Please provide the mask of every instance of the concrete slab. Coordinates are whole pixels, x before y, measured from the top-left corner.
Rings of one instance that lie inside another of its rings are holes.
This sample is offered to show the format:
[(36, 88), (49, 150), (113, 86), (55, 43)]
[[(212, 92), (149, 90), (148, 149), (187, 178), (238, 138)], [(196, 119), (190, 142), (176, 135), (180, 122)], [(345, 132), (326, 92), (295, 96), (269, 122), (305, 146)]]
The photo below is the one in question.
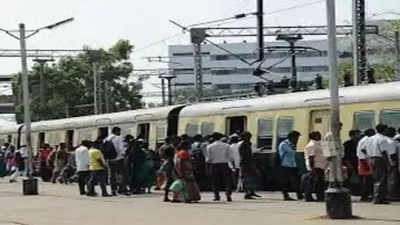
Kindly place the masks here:
[(325, 213), (325, 203), (309, 203), (301, 201), (287, 202), (282, 201), (280, 193), (262, 192), (263, 198), (258, 200), (244, 201), (242, 193), (234, 193), (232, 204), (225, 201), (213, 202), (211, 193), (202, 193), (202, 201), (196, 204), (170, 203), (162, 202), (162, 192), (156, 192), (149, 194), (111, 197), (107, 198), (79, 196), (77, 185), (73, 184), (69, 185), (40, 183), (38, 196), (22, 196), (22, 182), (9, 184), (6, 179), (0, 179), (0, 225), (116, 225), (134, 224), (141, 225), (153, 225), (157, 224), (170, 225), (204, 225), (208, 224), (215, 225), (231, 225), (260, 224), (285, 225), (344, 224), (359, 225), (378, 224), (400, 224), (400, 203), (394, 203), (390, 205), (375, 205), (353, 201), (353, 214), (362, 218), (349, 220), (330, 220), (324, 217)]

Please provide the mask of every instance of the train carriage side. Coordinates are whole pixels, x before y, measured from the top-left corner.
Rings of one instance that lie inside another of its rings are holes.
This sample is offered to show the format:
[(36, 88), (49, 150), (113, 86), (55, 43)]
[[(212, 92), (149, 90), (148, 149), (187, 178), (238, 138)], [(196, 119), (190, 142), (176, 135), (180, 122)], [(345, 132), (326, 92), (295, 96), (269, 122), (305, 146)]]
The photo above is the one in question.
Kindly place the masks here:
[[(275, 152), (279, 144), (291, 130), (298, 130), (302, 135), (297, 146), (299, 152), (298, 157), (299, 164), (304, 168), (304, 156), (302, 152), (308, 141), (308, 133), (317, 130), (324, 135), (330, 128), (329, 90), (314, 91), (276, 95), (253, 99), (197, 104), (185, 107), (181, 112), (179, 130), (179, 134), (187, 134), (191, 136), (198, 134), (208, 135), (215, 131), (229, 135), (233, 132), (247, 130), (253, 134), (252, 141), (254, 150), (268, 150), (266, 152)], [(393, 83), (378, 84), (345, 88), (340, 89), (341, 113), (340, 117), (343, 124), (341, 135), (342, 141), (348, 140), (348, 131), (354, 129), (364, 130), (375, 127), (376, 124), (381, 122), (399, 128), (400, 124), (400, 82), (391, 82)], [(276, 160), (266, 159), (266, 164), (273, 164)], [(268, 169), (273, 166), (267, 165)]]

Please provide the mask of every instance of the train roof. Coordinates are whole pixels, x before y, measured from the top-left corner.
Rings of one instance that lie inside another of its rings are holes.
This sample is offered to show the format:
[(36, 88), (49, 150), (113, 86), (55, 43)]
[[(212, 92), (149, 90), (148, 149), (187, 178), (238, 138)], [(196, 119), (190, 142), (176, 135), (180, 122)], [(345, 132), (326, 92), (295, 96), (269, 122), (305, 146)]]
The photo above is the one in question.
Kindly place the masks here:
[[(190, 117), (205, 116), (229, 113), (239, 113), (283, 109), (316, 106), (329, 105), (330, 99), (329, 89), (324, 90), (320, 90), (274, 95), (256, 98), (230, 101), (194, 104), (186, 107), (180, 112), (180, 117)], [(373, 84), (362, 86), (354, 86), (339, 89), (339, 99), (341, 104), (345, 104), (359, 102), (372, 102), (377, 101), (400, 100), (400, 82), (392, 82), (388, 83)]]
[[(171, 106), (155, 108), (134, 110), (127, 111), (107, 114), (84, 116), (80, 117), (75, 117), (63, 119), (42, 121), (32, 123), (32, 131), (45, 131), (61, 129), (70, 129), (83, 128), (97, 126), (108, 126), (112, 124), (133, 123), (144, 121), (158, 120), (167, 118), (171, 110), (181, 106), (177, 106)], [(8, 127), (4, 129), (0, 127), (0, 134), (3, 133), (17, 132), (17, 129), (23, 124), (19, 124), (12, 128)]]

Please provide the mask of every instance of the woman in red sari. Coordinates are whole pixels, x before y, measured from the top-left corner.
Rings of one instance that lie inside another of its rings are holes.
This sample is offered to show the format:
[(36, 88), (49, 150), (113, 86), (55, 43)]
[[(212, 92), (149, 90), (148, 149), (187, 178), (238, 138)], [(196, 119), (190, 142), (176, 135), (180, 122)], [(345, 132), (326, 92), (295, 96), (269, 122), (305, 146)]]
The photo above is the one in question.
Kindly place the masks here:
[(200, 193), (193, 171), (192, 163), (191, 162), (191, 158), (188, 151), (192, 145), (186, 141), (181, 143), (175, 156), (174, 162), (175, 168), (176, 173), (179, 180), (183, 183), (184, 187), (183, 191), (180, 193), (175, 193), (173, 201), (177, 202), (183, 200), (188, 203), (195, 201), (199, 201), (201, 198)]

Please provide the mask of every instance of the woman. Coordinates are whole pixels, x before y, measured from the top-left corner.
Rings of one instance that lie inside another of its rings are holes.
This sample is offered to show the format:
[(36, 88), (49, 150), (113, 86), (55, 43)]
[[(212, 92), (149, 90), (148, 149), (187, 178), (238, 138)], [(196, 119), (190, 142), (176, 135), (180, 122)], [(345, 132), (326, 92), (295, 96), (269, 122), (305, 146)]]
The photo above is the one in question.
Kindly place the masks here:
[(199, 189), (194, 176), (193, 169), (191, 162), (191, 158), (189, 152), (188, 152), (191, 146), (189, 142), (186, 141), (181, 143), (175, 156), (174, 162), (176, 174), (178, 178), (177, 182), (181, 182), (184, 187), (180, 192), (175, 192), (173, 202), (179, 202), (183, 200), (187, 203), (194, 201), (199, 201), (201, 198)]

